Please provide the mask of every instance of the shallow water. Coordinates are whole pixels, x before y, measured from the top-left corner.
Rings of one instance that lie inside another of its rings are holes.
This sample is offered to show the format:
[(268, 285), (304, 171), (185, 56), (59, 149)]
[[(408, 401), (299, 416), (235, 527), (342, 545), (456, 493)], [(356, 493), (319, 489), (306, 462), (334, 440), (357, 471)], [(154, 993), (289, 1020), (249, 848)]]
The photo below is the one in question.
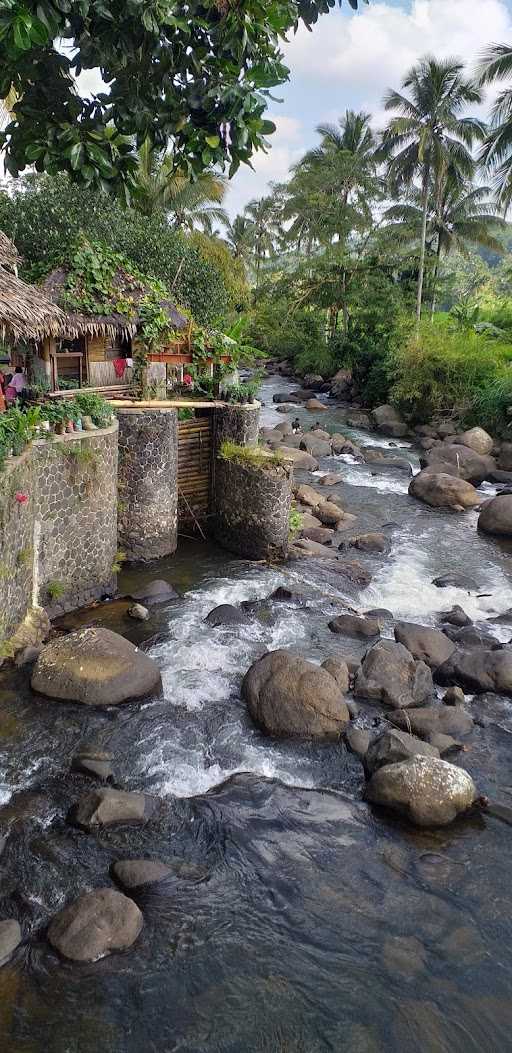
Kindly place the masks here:
[[(198, 542), (183, 543), (176, 558), (122, 574), (122, 592), (156, 576), (173, 581), (183, 598), (153, 612), (148, 624), (129, 621), (124, 601), (79, 614), (69, 622), (106, 624), (146, 647), (162, 668), (163, 696), (103, 712), (32, 697), (25, 672), (0, 673), (0, 833), (10, 833), (0, 864), (0, 917), (17, 916), (27, 939), (11, 963), (0, 969), (0, 1053), (199, 1053), (355, 1051), (469, 1051), (510, 1049), (512, 958), (511, 954), (510, 823), (488, 815), (466, 819), (442, 831), (418, 832), (361, 802), (362, 768), (342, 744), (271, 742), (254, 729), (239, 698), (240, 681), (252, 661), (267, 649), (285, 646), (317, 662), (333, 654), (360, 655), (364, 645), (329, 633), (326, 622), (345, 608), (387, 607), (397, 617), (434, 624), (438, 613), (456, 602), (481, 623), (512, 606), (512, 586), (508, 548), (477, 534), (475, 513), (458, 516), (434, 511), (407, 497), (408, 475), (332, 457), (321, 460), (323, 471), (339, 471), (343, 507), (358, 515), (358, 533), (394, 522), (390, 556), (356, 557), (371, 568), (374, 580), (362, 593), (349, 587), (324, 564), (291, 563), (277, 568), (258, 567)], [(85, 890), (110, 884), (109, 867), (116, 859), (144, 856), (202, 864), (205, 878), (197, 882), (174, 878), (140, 898), (146, 927), (130, 952), (80, 967), (59, 961), (45, 940), (45, 926), (63, 903)], [(65, 822), (70, 807), (92, 784), (68, 769), (75, 751), (86, 742), (113, 751), (118, 785), (158, 794), (163, 800), (160, 816), (142, 828), (119, 827), (92, 837)], [(512, 812), (512, 703), (498, 699), (455, 760), (472, 772), (481, 790)], [(266, 598), (279, 584), (298, 586), (306, 595), (306, 606), (276, 604), (258, 609), (244, 627), (211, 629), (203, 617), (219, 603)], [(328, 408), (321, 426), (349, 432), (356, 442), (391, 448), (380, 436), (344, 428), (345, 409)], [(283, 421), (271, 404), (272, 393), (292, 386), (276, 378), (265, 383), (264, 422)], [(449, 571), (463, 575), (461, 587), (437, 589), (431, 579)], [(378, 711), (364, 706), (357, 722), (371, 727), (382, 720)], [(399, 452), (416, 468), (418, 451), (405, 445)], [(512, 628), (493, 626), (497, 639), (508, 639)], [(298, 414), (309, 426), (312, 416), (301, 409)]]

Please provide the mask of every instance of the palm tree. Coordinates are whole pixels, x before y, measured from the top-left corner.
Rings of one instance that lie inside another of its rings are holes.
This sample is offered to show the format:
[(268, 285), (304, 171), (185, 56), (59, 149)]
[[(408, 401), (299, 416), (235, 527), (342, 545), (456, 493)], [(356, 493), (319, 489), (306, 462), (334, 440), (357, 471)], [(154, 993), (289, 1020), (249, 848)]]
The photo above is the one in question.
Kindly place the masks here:
[(234, 259), (239, 259), (246, 262), (252, 250), (252, 233), (249, 217), (239, 214), (232, 221), (228, 220), (226, 224), (226, 230), (224, 239), (229, 248)]
[(259, 285), (260, 270), (262, 262), (265, 258), (274, 254), (276, 246), (280, 233), (280, 224), (275, 198), (271, 195), (253, 200), (245, 207), (245, 217), (247, 221), (247, 235), (254, 253), (256, 264), (256, 285)]
[[(431, 315), (434, 315), (439, 270), (441, 258), (456, 250), (463, 256), (468, 256), (472, 246), (478, 245), (502, 254), (503, 246), (493, 233), (497, 228), (506, 226), (503, 217), (497, 214), (492, 203), (492, 190), (488, 187), (475, 187), (470, 183), (462, 181), (457, 177), (457, 173), (450, 172), (440, 193), (433, 190), (430, 199), (431, 205), (427, 220), (426, 246), (434, 256), (432, 268), (431, 291)], [(388, 229), (401, 240), (416, 244), (420, 243), (422, 224), (421, 192), (415, 187), (407, 202), (391, 206), (385, 213), (385, 219), (389, 224)]]
[(396, 111), (382, 135), (381, 156), (387, 161), (389, 184), (396, 196), (405, 188), (413, 186), (416, 178), (420, 180), (420, 202), (422, 221), (420, 235), (420, 250), (417, 292), (416, 316), (419, 323), (421, 315), (429, 202), (433, 187), (440, 186), (449, 167), (455, 167), (462, 176), (470, 177), (475, 167), (471, 149), (475, 139), (483, 139), (486, 127), (476, 118), (459, 116), (466, 105), (481, 102), (481, 91), (474, 83), (462, 76), (463, 64), (455, 59), (440, 60), (427, 56), (408, 72), (402, 82), (402, 88), (409, 92), (409, 96), (392, 90), (387, 92), (384, 101), (386, 111)]
[[(480, 158), (494, 175), (494, 186), (498, 196), (498, 202), (506, 211), (512, 200), (512, 87), (505, 87), (498, 95), (491, 110), (491, 128), (487, 136)], [(512, 46), (505, 44), (493, 44), (483, 53), (478, 73), (479, 83), (483, 85), (507, 79), (512, 80)]]
[(136, 184), (133, 194), (133, 206), (147, 216), (159, 211), (164, 211), (175, 228), (191, 230), (199, 226), (206, 234), (211, 234), (214, 223), (227, 224), (228, 218), (224, 209), (220, 207), (226, 192), (226, 181), (224, 177), (214, 172), (204, 172), (193, 182), (175, 169), (173, 156), (156, 150), (147, 139), (138, 152), (138, 167), (136, 173)]

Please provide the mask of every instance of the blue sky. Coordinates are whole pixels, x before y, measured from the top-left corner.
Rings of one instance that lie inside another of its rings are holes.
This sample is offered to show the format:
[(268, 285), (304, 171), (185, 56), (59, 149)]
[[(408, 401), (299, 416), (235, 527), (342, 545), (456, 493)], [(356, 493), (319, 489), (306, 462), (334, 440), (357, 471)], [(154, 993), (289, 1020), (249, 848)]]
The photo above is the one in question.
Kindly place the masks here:
[(402, 75), (420, 56), (428, 52), (440, 57), (451, 55), (460, 56), (471, 66), (483, 48), (491, 42), (512, 41), (512, 0), (372, 0), (357, 13), (352, 13), (345, 0), (342, 11), (337, 9), (321, 19), (311, 34), (302, 28), (285, 47), (286, 62), (290, 69), (290, 81), (274, 93), (284, 100), (281, 105), (271, 104), (268, 112), (277, 125), (277, 132), (271, 137), (272, 147), (268, 155), (258, 154), (254, 160), (255, 173), (244, 167), (232, 181), (226, 201), (227, 210), (234, 215), (251, 199), (265, 193), (270, 180), (284, 180), (290, 165), (316, 140), (315, 128), (318, 123), (335, 120), (347, 108), (362, 109), (373, 114), (376, 128), (383, 123), (382, 96), (387, 87), (399, 87)]

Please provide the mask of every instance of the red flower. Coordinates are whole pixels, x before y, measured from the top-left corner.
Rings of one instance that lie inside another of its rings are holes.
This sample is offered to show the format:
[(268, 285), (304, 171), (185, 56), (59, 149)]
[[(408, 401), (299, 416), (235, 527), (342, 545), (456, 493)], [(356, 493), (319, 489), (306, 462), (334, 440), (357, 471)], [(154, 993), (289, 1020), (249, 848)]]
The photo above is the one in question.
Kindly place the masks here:
[(28, 495), (22, 492), (16, 492), (15, 495), (15, 500), (20, 504), (25, 504), (29, 501)]
[(188, 386), (191, 386), (193, 382), (193, 379), (191, 375), (187, 373), (188, 374), (184, 374), (183, 379), (183, 383)]

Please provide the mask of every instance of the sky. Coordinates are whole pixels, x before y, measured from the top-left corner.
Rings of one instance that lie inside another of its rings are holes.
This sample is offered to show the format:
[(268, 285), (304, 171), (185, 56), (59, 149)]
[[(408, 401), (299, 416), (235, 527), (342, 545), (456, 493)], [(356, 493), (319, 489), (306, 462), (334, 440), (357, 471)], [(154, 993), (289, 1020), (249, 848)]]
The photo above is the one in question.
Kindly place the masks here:
[(387, 88), (399, 88), (403, 75), (421, 56), (430, 53), (437, 57), (457, 56), (471, 66), (487, 44), (512, 41), (512, 0), (372, 0), (355, 14), (344, 0), (342, 10), (337, 8), (321, 18), (311, 34), (302, 27), (285, 47), (285, 59), (290, 71), (289, 83), (272, 92), (284, 100), (281, 104), (270, 103), (269, 115), (278, 127), (271, 139), (272, 147), (268, 154), (258, 153), (253, 159), (254, 173), (245, 166), (232, 180), (225, 203), (229, 213), (235, 216), (251, 199), (264, 195), (271, 181), (283, 181), (293, 163), (318, 139), (314, 129), (319, 123), (334, 122), (349, 108), (371, 113), (376, 127), (382, 127), (384, 120), (382, 98)]

